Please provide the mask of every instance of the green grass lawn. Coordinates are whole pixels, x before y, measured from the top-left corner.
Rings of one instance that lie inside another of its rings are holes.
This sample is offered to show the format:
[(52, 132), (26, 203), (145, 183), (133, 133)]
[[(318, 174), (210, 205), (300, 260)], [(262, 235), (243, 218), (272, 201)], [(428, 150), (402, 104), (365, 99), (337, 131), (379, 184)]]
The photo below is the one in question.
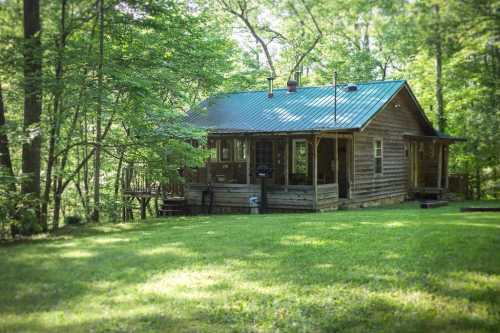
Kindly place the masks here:
[[(459, 213), (459, 204), (428, 210), (419, 209), (414, 203), (383, 208), (310, 214), (238, 215), (185, 217), (128, 224), (77, 227), (51, 238), (0, 246), (0, 332), (217, 332), (222, 331), (243, 332), (500, 332), (500, 213)], [(489, 205), (500, 206), (500, 202), (483, 203)]]

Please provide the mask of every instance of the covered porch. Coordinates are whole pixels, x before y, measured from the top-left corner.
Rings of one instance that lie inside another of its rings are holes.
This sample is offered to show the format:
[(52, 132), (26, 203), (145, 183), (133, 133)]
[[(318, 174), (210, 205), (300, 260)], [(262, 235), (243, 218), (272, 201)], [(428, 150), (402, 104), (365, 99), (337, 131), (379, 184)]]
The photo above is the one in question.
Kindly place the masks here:
[[(335, 133), (325, 134), (304, 133), (302, 134), (276, 135), (214, 135), (209, 137), (208, 146), (211, 151), (211, 156), (205, 167), (188, 170), (186, 176), (186, 197), (190, 206), (206, 206), (210, 203), (227, 211), (239, 208), (244, 210), (250, 208), (249, 197), (260, 197), (262, 182), (266, 188), (268, 208), (274, 211), (292, 211), (336, 209), (339, 196), (347, 198), (349, 192), (348, 183), (351, 176), (350, 167), (352, 163), (352, 135)], [(269, 169), (269, 177), (262, 179), (257, 174), (257, 169)]]
[(405, 153), (407, 161), (408, 173), (408, 183), (410, 195), (415, 198), (428, 199), (426, 198), (441, 199), (448, 191), (449, 184), (448, 171), (448, 161), (449, 145), (457, 140), (447, 138), (443, 138), (432, 136), (427, 136), (405, 135), (406, 144)]

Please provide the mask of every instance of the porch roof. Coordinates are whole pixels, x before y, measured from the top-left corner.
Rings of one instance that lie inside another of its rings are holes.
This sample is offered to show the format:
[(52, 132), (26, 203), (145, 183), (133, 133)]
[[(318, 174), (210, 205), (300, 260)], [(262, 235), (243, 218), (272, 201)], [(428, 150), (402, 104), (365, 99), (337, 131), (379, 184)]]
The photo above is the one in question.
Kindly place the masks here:
[(421, 141), (432, 141), (436, 140), (448, 142), (463, 142), (467, 141), (467, 139), (462, 137), (454, 137), (442, 132), (438, 131), (436, 131), (436, 136), (415, 135), (411, 134), (404, 134), (404, 137)]
[(334, 89), (331, 85), (315, 87), (299, 87), (296, 93), (290, 93), (285, 89), (275, 89), (273, 98), (268, 98), (266, 90), (223, 94), (207, 99), (196, 108), (188, 112), (187, 121), (194, 126), (207, 129), (213, 133), (237, 133), (331, 131), (359, 130), (398, 93), (401, 88), (406, 87), (412, 96), (411, 92), (405, 80), (396, 80), (392, 81), (376, 81), (357, 84), (357, 91), (347, 91), (345, 83), (337, 86), (337, 116), (335, 122), (334, 107), (335, 102)]

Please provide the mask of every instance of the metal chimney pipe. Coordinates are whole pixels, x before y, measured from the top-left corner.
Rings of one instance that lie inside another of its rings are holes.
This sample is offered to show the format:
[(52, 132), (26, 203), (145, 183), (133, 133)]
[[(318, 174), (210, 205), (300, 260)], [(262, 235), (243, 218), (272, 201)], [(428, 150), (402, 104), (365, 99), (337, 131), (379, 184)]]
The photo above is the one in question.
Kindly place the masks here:
[(272, 98), (273, 96), (273, 84), (274, 76), (273, 78), (272, 76), (267, 78), (268, 82), (268, 98)]
[(298, 85), (297, 81), (293, 80), (288, 80), (287, 83), (287, 88), (289, 93), (293, 93), (297, 91), (297, 85)]

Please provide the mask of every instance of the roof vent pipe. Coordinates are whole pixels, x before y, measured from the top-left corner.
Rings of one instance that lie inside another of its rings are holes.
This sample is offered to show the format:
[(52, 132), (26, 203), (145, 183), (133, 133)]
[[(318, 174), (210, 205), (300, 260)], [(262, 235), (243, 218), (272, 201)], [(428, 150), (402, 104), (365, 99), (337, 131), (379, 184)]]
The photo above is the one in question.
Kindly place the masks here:
[(268, 82), (268, 98), (272, 98), (273, 96), (273, 84), (274, 76), (273, 78), (272, 76), (267, 78)]
[(297, 91), (297, 87), (298, 83), (296, 80), (288, 80), (287, 84), (288, 92), (290, 93), (295, 92)]
[(353, 92), (357, 90), (358, 89), (356, 84), (352, 83), (350, 83), (346, 86), (345, 90), (346, 88), (346, 91), (351, 92)]

